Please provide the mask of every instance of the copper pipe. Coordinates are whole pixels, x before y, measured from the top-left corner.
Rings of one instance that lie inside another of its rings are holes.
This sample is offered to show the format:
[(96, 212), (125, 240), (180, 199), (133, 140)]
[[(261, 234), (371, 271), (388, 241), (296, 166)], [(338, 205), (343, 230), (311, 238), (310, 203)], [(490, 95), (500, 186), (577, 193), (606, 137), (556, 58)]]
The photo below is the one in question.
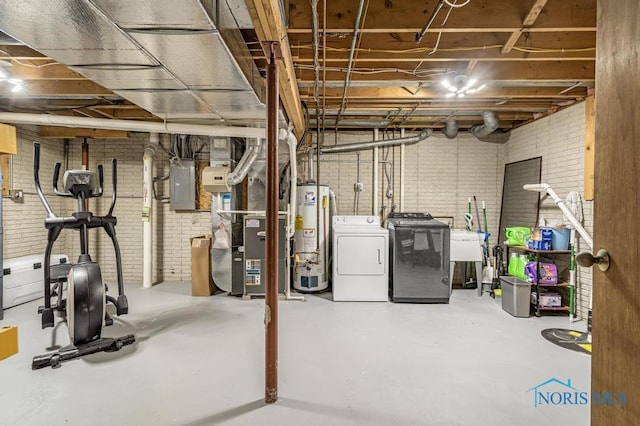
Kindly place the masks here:
[(269, 60), (266, 69), (267, 84), (266, 95), (267, 116), (266, 131), (267, 135), (266, 190), (266, 227), (265, 252), (266, 266), (265, 301), (265, 403), (275, 403), (278, 398), (278, 239), (278, 142), (278, 72), (275, 60), (274, 48), (278, 48), (277, 43), (271, 41)]

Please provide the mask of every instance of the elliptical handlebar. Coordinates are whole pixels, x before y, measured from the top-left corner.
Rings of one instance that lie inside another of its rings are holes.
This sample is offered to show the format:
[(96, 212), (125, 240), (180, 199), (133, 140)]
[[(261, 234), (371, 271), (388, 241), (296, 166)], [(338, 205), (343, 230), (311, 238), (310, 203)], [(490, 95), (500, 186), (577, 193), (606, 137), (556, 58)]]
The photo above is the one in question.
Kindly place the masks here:
[(56, 162), (54, 166), (53, 181), (53, 190), (55, 195), (66, 197), (73, 197), (73, 194), (72, 194), (68, 192), (63, 192), (59, 191), (58, 186), (60, 167), (61, 169), (61, 164), (60, 162)]
[(117, 196), (117, 161), (114, 157), (114, 159), (112, 159), (112, 200), (110, 208), (107, 215), (109, 217), (111, 217), (116, 204)]
[(96, 193), (91, 195), (92, 199), (94, 197), (101, 197), (103, 194), (103, 184), (104, 178), (103, 167), (101, 164), (97, 166), (98, 176), (98, 186), (97, 191)]
[(33, 148), (33, 153), (34, 175), (34, 180), (36, 192), (41, 201), (44, 206), (48, 216), (53, 218), (57, 217), (52, 210), (41, 188), (39, 177), (40, 151), (40, 144), (34, 141)]

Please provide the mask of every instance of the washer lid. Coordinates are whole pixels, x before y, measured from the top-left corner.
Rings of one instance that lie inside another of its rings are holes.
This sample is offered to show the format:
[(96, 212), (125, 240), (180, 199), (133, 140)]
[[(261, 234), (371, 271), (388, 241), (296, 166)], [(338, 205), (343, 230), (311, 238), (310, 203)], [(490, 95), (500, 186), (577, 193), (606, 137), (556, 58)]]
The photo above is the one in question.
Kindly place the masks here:
[(479, 242), (482, 237), (478, 233), (473, 231), (459, 230), (451, 230), (450, 237), (451, 240), (462, 241), (472, 241)]

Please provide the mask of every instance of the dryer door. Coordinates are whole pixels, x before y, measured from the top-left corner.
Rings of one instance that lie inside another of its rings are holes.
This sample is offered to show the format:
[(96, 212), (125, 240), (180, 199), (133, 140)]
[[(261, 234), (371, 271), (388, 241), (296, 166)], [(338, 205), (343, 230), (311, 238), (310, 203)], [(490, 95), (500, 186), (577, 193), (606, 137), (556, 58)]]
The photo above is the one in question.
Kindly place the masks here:
[(339, 235), (337, 238), (337, 255), (334, 261), (337, 262), (337, 275), (375, 276), (384, 275), (386, 271), (386, 266), (387, 246), (385, 237), (378, 235)]

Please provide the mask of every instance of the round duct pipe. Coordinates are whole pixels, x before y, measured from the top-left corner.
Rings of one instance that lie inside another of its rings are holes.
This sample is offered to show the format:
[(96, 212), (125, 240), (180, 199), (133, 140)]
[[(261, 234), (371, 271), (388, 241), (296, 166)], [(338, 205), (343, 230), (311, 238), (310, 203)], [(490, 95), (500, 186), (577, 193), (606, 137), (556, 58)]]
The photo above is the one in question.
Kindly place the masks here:
[(321, 154), (336, 153), (340, 153), (358, 151), (371, 148), (415, 144), (429, 137), (433, 133), (432, 129), (425, 129), (418, 134), (413, 136), (395, 139), (379, 140), (339, 145), (321, 148), (320, 152)]
[(507, 142), (510, 136), (510, 132), (500, 133), (493, 133), (499, 128), (499, 122), (494, 112), (486, 111), (482, 113), (484, 124), (480, 126), (473, 126), (470, 130), (475, 137), (482, 142), (499, 143), (503, 143)]
[(457, 136), (458, 132), (458, 125), (456, 120), (454, 119), (447, 119), (445, 123), (445, 127), (443, 131), (444, 135), (449, 139), (453, 139)]
[(496, 130), (497, 130), (499, 126), (499, 122), (494, 112), (488, 111), (482, 112), (482, 115), (484, 124), (479, 126), (473, 126), (471, 129), (472, 134), (479, 139), (483, 138), (488, 136)]
[(261, 151), (262, 145), (262, 139), (258, 138), (250, 138), (247, 142), (245, 151), (236, 168), (227, 176), (227, 185), (233, 186), (243, 181), (247, 174), (250, 168), (258, 157)]

